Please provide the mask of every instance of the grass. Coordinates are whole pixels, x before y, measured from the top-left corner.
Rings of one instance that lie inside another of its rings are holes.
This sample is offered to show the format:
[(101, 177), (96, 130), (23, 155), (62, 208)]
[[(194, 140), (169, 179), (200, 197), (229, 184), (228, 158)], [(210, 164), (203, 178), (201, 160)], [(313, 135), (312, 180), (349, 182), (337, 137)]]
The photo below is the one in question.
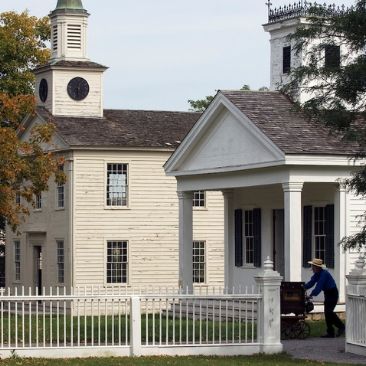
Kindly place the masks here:
[[(73, 317), (71, 323), (71, 317), (67, 315), (39, 317), (25, 315), (23, 319), (20, 314), (8, 316), (4, 315), (0, 320), (0, 326), (3, 330), (3, 340), (4, 344), (18, 345), (22, 345), (24, 338), (25, 345), (34, 344), (39, 340), (39, 345), (55, 343), (58, 338), (61, 344), (73, 342), (75, 344), (81, 343), (94, 344), (128, 344), (130, 340), (130, 316), (104, 316), (98, 317), (87, 316)], [(156, 316), (142, 314), (141, 323), (142, 344), (175, 342), (184, 343), (199, 342), (200, 338), (206, 343), (237, 341), (245, 339), (249, 342), (256, 342), (256, 324), (251, 322), (243, 323), (235, 322), (234, 324), (230, 321), (226, 322), (225, 317), (222, 322), (209, 320), (195, 321), (191, 319), (173, 320), (164, 316), (154, 315)], [(80, 335), (76, 332), (80, 328)]]
[[(296, 365), (317, 366), (338, 366), (340, 364), (313, 361), (292, 359), (289, 355), (283, 353), (276, 355), (262, 355), (231, 357), (152, 357), (130, 358), (98, 358), (82, 359), (54, 360), (32, 359), (24, 359), (16, 358), (0, 361), (0, 366), (56, 366), (60, 365), (71, 366), (143, 366), (147, 365), (152, 366), (204, 366), (292, 366)], [(347, 364), (341, 364), (344, 366), (351, 366)]]
[[(339, 364), (304, 360), (293, 359), (288, 355), (284, 353), (276, 355), (262, 355), (231, 357), (153, 357), (129, 358), (99, 358), (54, 360), (36, 359), (23, 359), (16, 357), (5, 360), (0, 360), (0, 366), (57, 366), (61, 365), (70, 366), (144, 366), (146, 365), (157, 366), (213, 366), (293, 366), (297, 365), (316, 366), (339, 366)], [(311, 332), (311, 337), (317, 337), (324, 333), (325, 329), (325, 321), (309, 321)], [(341, 364), (344, 366), (351, 366), (351, 364)], [(145, 322), (142, 326), (144, 329)], [(168, 324), (170, 327), (172, 324)]]

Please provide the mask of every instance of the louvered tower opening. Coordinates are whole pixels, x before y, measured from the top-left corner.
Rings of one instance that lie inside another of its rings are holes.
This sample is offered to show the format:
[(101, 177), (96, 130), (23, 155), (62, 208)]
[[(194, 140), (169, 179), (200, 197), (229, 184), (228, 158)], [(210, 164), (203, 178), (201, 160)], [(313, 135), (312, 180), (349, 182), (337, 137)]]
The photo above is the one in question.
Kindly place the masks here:
[(52, 29), (52, 47), (53, 51), (57, 51), (58, 47), (58, 29), (57, 25), (54, 25)]
[(67, 29), (67, 47), (70, 49), (81, 49), (81, 25), (75, 24), (68, 24)]

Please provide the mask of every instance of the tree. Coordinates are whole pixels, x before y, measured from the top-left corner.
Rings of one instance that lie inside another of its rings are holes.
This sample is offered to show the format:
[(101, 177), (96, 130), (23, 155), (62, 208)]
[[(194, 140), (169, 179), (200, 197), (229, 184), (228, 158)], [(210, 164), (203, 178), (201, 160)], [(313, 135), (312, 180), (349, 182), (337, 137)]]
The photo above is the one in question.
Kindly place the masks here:
[[(28, 204), (34, 204), (33, 196), (47, 189), (47, 182), (54, 173), (58, 181), (63, 181), (64, 177), (57, 167), (63, 162), (57, 159), (50, 153), (45, 153), (41, 147), (50, 142), (55, 126), (51, 123), (35, 127), (32, 131), (29, 141), (23, 142), (18, 138), (20, 123), (26, 115), (34, 113), (35, 106), (34, 91), (34, 76), (32, 71), (36, 66), (46, 63), (50, 54), (47, 44), (50, 37), (50, 27), (48, 18), (39, 19), (29, 15), (26, 11), (19, 14), (12, 12), (0, 13), (0, 217), (5, 220), (15, 230), (19, 223), (22, 216), (28, 214)], [(22, 197), (27, 204), (16, 204), (16, 195)]]
[[(311, 6), (306, 10), (309, 23), (298, 28), (296, 32), (289, 38), (295, 41), (295, 51), (307, 62), (291, 71), (289, 83), (283, 86), (283, 91), (296, 100), (296, 96), (299, 91), (306, 93), (309, 99), (301, 104), (297, 102), (298, 106), (310, 117), (322, 122), (334, 132), (341, 134), (343, 138), (358, 142), (359, 149), (355, 153), (355, 159), (366, 156), (366, 131), (365, 127), (366, 115), (366, 57), (365, 53), (366, 39), (366, 0), (356, 0), (354, 6), (347, 9), (333, 6)], [(366, 168), (364, 164), (351, 178), (345, 182), (351, 190), (362, 196), (366, 196)], [(342, 239), (343, 248), (361, 248), (366, 242), (366, 225), (355, 235)], [(347, 49), (346, 53), (339, 53), (343, 49)]]
[[(189, 99), (188, 102), (189, 103), (191, 107), (191, 111), (199, 112), (203, 112), (208, 106), (212, 101), (214, 98), (214, 96), (207, 96), (203, 99), (193, 100)], [(249, 85), (245, 84), (244, 84), (240, 90), (247, 90), (247, 91), (251, 90)], [(261, 91), (268, 91), (268, 87), (262, 87), (258, 90)]]

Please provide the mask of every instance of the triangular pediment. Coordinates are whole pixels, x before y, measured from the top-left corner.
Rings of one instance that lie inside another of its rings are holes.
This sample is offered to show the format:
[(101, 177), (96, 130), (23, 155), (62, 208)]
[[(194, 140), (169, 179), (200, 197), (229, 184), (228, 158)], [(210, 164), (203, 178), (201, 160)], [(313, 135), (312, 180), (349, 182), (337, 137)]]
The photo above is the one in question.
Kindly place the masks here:
[[(20, 128), (22, 132), (18, 135), (21, 141), (29, 141), (31, 137), (32, 129), (38, 125), (47, 123), (48, 122), (41, 117), (37, 112), (35, 115), (29, 116), (24, 120)], [(68, 149), (70, 147), (65, 142), (59, 135), (56, 131), (52, 137), (50, 143), (41, 145), (44, 151), (55, 151)]]
[(260, 130), (243, 113), (238, 111), (224, 96), (220, 95), (214, 99), (217, 99), (215, 104), (210, 106), (208, 111), (204, 114), (193, 129), (167, 163), (165, 168), (168, 174), (172, 175), (187, 174), (236, 170), (277, 164), (284, 159), (284, 153)]

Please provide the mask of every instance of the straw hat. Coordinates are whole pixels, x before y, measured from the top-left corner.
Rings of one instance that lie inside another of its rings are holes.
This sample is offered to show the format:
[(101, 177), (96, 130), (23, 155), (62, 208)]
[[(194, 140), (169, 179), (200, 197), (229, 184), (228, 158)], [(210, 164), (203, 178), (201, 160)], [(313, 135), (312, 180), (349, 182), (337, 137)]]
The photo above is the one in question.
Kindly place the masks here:
[(312, 261), (308, 261), (308, 264), (310, 264), (318, 267), (325, 268), (327, 267), (323, 264), (323, 260), (318, 258), (313, 258)]

